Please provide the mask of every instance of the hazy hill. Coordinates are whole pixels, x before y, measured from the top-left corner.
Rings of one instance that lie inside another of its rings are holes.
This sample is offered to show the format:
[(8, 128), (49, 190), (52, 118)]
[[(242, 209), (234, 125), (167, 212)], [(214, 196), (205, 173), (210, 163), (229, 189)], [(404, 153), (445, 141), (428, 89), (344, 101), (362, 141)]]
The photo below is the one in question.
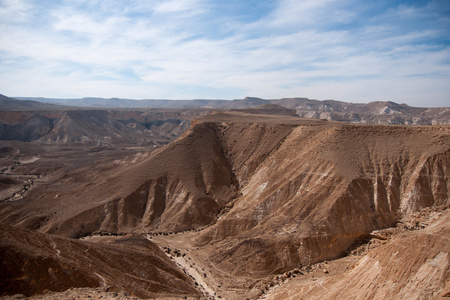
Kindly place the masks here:
[(230, 101), (226, 100), (209, 100), (205, 99), (183, 100), (169, 100), (161, 99), (145, 100), (147, 99), (140, 100), (130, 99), (112, 98), (108, 99), (102, 98), (95, 98), (91, 97), (67, 99), (48, 98), (38, 97), (17, 97), (17, 99), (38, 101), (42, 103), (56, 104), (60, 105), (88, 107), (111, 108), (144, 108), (148, 107), (157, 108), (183, 108), (202, 107), (207, 108), (227, 107)]
[(261, 104), (263, 105), (258, 105), (251, 108), (237, 109), (231, 109), (231, 111), (239, 111), (247, 113), (257, 114), (276, 115), (285, 115), (296, 116), (296, 110), (287, 108), (280, 105), (274, 104)]
[(22, 100), (13, 99), (0, 94), (0, 110), (17, 110), (38, 109), (42, 109), (57, 108), (57, 106), (37, 101), (29, 100), (26, 99)]
[(405, 104), (399, 104), (392, 102), (373, 102), (366, 104), (345, 102), (332, 100), (326, 100), (322, 101), (305, 98), (293, 98), (273, 99), (269, 100), (253, 97), (245, 97), (247, 98), (232, 100), (137, 100), (113, 98), (109, 99), (99, 98), (65, 99), (37, 98), (19, 98), (25, 100), (31, 100), (63, 105), (81, 106), (88, 107), (121, 107), (123, 108), (142, 107), (175, 108), (194, 108), (227, 109), (247, 109), (266, 104), (274, 104), (282, 106), (289, 109), (295, 109), (297, 114), (302, 117), (332, 120), (366, 124), (413, 124), (420, 125), (443, 124), (450, 124), (450, 107), (434, 108), (427, 108), (411, 107)]
[(366, 124), (394, 124), (401, 125), (413, 124), (420, 125), (443, 124), (450, 124), (450, 107), (434, 108), (427, 108), (411, 107), (405, 104), (399, 104), (392, 102), (371, 102), (367, 104), (359, 104), (330, 100), (322, 101), (312, 100), (304, 98), (288, 98), (290, 99), (272, 100), (272, 101), (288, 108), (295, 109), (299, 116), (310, 118), (318, 118), (330, 120), (343, 121)]

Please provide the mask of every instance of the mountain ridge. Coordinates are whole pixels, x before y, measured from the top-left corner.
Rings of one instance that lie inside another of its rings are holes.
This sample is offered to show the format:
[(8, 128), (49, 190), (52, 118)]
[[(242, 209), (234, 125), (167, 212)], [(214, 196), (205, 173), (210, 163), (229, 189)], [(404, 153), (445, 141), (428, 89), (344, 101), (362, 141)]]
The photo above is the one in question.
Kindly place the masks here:
[(145, 107), (164, 108), (192, 108), (223, 109), (247, 109), (266, 104), (272, 104), (279, 105), (288, 109), (295, 109), (297, 115), (304, 117), (367, 124), (410, 124), (417, 125), (450, 124), (450, 107), (437, 107), (433, 108), (419, 107), (412, 107), (406, 104), (400, 104), (390, 101), (377, 101), (366, 103), (357, 103), (345, 102), (334, 100), (317, 100), (299, 97), (275, 99), (265, 99), (254, 97), (245, 97), (244, 99), (226, 100), (211, 100), (205, 99), (183, 100), (139, 100), (112, 98), (108, 99), (104, 98), (60, 99), (29, 97), (18, 97), (18, 99), (38, 101), (61, 105), (68, 105), (88, 107), (107, 108), (141, 108)]

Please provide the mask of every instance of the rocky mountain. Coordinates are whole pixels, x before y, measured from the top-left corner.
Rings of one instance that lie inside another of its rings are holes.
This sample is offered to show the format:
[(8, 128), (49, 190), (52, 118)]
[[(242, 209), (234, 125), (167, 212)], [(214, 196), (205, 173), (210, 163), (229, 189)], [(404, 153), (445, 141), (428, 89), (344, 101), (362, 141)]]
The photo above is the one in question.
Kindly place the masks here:
[(0, 121), (0, 139), (5, 140), (19, 140), (28, 142), (33, 140), (37, 140), (48, 133), (54, 128), (52, 120), (44, 116), (34, 112), (31, 116), (22, 123), (12, 124), (8, 124)]
[[(150, 234), (158, 245), (184, 252), (199, 266), (197, 270), (182, 258), (174, 256), (187, 272), (204, 272), (204, 289), (223, 293), (234, 299), (247, 295), (251, 298), (260, 297), (267, 278), (345, 256), (355, 243), (379, 230), (395, 227), (402, 220), (426, 208), (435, 209), (450, 206), (450, 127), (443, 125), (426, 126), (366, 125), (300, 118), (296, 116), (253, 114), (236, 111), (215, 113), (195, 119), (190, 129), (173, 142), (142, 157), (125, 163), (118, 161), (108, 167), (99, 163), (97, 168), (87, 168), (37, 184), (24, 194), (20, 201), (0, 202), (0, 222), (25, 229), (72, 238), (103, 234)], [(448, 242), (435, 242), (437, 251), (422, 256), (426, 248), (417, 249), (417, 263), (408, 276), (412, 281), (417, 271), (428, 260), (448, 263)], [(374, 253), (346, 276), (352, 278), (371, 268), (370, 261), (386, 264), (387, 258), (381, 258)], [(92, 123), (106, 124), (106, 113), (95, 112)], [(443, 292), (442, 280), (449, 280), (446, 271), (436, 287), (431, 287), (435, 293)], [(405, 240), (404, 246), (429, 239), (426, 235)], [(33, 167), (20, 166), (8, 173), (39, 169), (35, 161)], [(399, 246), (377, 250), (391, 257)], [(421, 287), (406, 283), (401, 292), (416, 291)], [(398, 257), (402, 262), (411, 256), (401, 253)], [(392, 275), (380, 275), (379, 280), (388, 280)], [(395, 272), (384, 267), (381, 272)], [(430, 268), (430, 273), (441, 271)], [(379, 295), (370, 289), (366, 292)]]
[(190, 125), (189, 119), (203, 112), (197, 111), (178, 111), (162, 113), (158, 111), (114, 111), (86, 109), (70, 109), (54, 111), (0, 111), (0, 140), (15, 140), (27, 142), (36, 141), (51, 143), (60, 143), (75, 142), (90, 145), (108, 145), (124, 143), (161, 145), (166, 144), (188, 129)]
[(449, 124), (450, 112), (450, 108), (446, 107), (442, 108), (427, 108), (411, 107), (405, 104), (399, 104), (392, 102), (371, 102), (367, 104), (358, 104), (336, 101), (332, 100), (320, 101), (303, 98), (293, 98), (289, 99), (274, 100), (289, 108), (296, 109), (298, 115), (303, 117), (312, 118), (316, 118), (365, 124), (389, 124), (406, 125), (411, 124), (420, 125), (443, 124)]
[(47, 143), (79, 143), (89, 145), (112, 145), (122, 144), (153, 145), (158, 146), (170, 142), (190, 127), (190, 119), (210, 112), (206, 109), (185, 108), (181, 109), (123, 109), (117, 108), (113, 109), (85, 108), (52, 105), (30, 100), (19, 100), (0, 95), (0, 140), (14, 140), (27, 142), (36, 141)]

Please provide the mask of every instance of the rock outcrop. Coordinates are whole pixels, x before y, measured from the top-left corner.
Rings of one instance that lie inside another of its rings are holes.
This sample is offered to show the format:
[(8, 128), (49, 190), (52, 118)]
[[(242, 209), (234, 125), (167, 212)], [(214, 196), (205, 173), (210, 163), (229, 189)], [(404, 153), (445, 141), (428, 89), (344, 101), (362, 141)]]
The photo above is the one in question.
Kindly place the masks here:
[(401, 232), (395, 235), (384, 244), (369, 251), (354, 264), (350, 266), (346, 266), (344, 270), (335, 269), (336, 274), (324, 276), (320, 278), (297, 278), (279, 286), (268, 294), (266, 299), (399, 299), (445, 299), (450, 296), (450, 269), (449, 256), (450, 242), (448, 238), (450, 231), (450, 215), (448, 210), (440, 214), (434, 222), (424, 228)]
[(220, 243), (213, 257), (217, 264), (230, 272), (248, 276), (278, 272), (319, 261), (338, 257), (358, 238), (376, 229), (390, 227), (401, 217), (425, 207), (449, 204), (449, 183), (450, 151), (449, 127), (411, 127), (359, 126), (323, 123), (319, 124), (302, 124), (297, 126), (273, 147), (270, 154), (261, 159), (255, 171), (248, 174), (241, 190), (242, 196), (237, 199), (229, 213), (198, 236), (198, 243)]

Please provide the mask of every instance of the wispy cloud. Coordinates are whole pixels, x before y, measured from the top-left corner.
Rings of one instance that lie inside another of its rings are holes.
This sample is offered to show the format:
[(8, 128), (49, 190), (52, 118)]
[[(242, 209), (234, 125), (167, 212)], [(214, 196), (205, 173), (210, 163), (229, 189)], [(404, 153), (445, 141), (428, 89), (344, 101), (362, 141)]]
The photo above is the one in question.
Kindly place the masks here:
[(181, 0), (159, 1), (48, 1), (0, 0), (0, 93), (15, 96), (28, 95), (32, 96), (71, 97), (90, 96), (141, 98), (239, 98), (249, 95), (270, 98), (301, 96), (320, 99), (329, 98), (350, 101), (390, 100), (418, 105), (449, 105), (450, 58), (449, 7), (446, 1), (376, 1), (368, 3), (352, 0), (296, 1), (292, 0), (244, 1)]

